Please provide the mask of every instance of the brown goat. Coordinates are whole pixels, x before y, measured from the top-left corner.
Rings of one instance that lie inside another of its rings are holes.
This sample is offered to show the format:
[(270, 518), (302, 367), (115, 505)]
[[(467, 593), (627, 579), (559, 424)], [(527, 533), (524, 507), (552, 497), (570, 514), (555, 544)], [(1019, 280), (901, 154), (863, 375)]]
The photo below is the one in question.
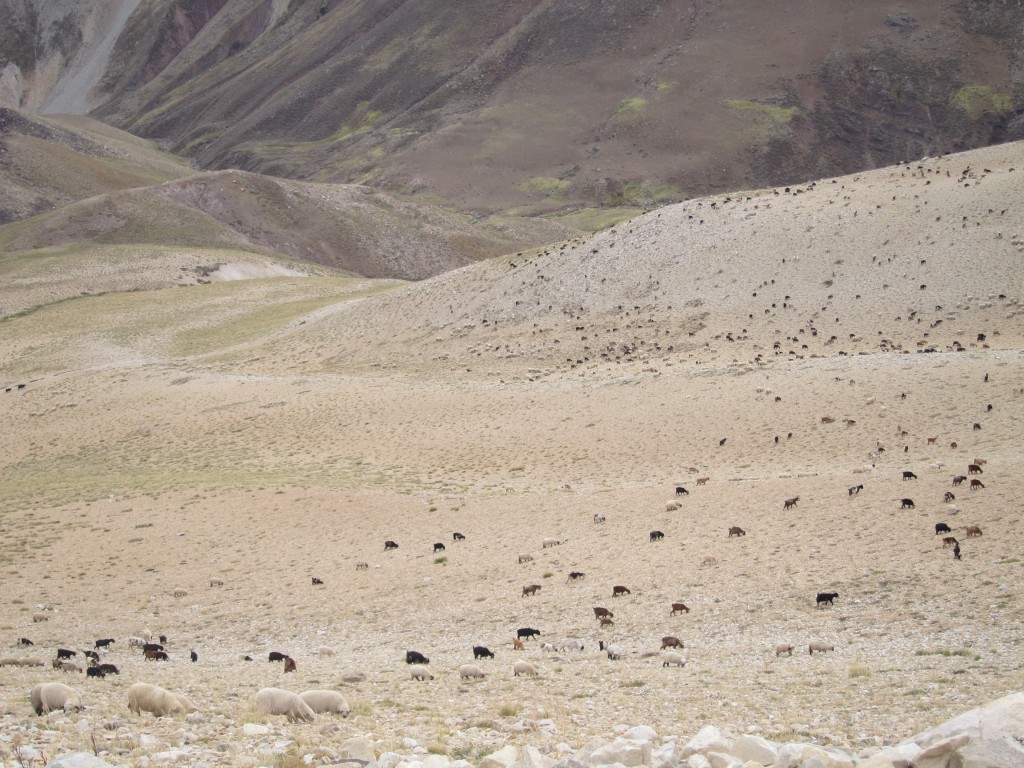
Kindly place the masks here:
[(785, 500), (784, 505), (784, 510), (787, 510), (796, 506), (798, 501), (800, 497), (798, 496)]
[(661, 639), (661, 650), (668, 648), (684, 648), (683, 642), (676, 637), (672, 636), (666, 636)]
[(982, 536), (982, 529), (977, 526), (968, 526), (965, 531), (965, 537), (973, 537)]
[(943, 547), (954, 546), (958, 544), (958, 540), (952, 536), (948, 536), (943, 538)]
[(615, 597), (628, 594), (631, 594), (631, 592), (627, 587), (620, 585), (614, 585), (613, 588), (612, 596)]
[(613, 618), (614, 614), (609, 610), (605, 608), (601, 607), (594, 607), (593, 610), (596, 618), (600, 619), (609, 618)]
[(675, 615), (682, 612), (689, 613), (689, 609), (684, 603), (678, 602), (680, 603), (672, 603), (672, 609), (670, 615)]
[(745, 530), (738, 526), (734, 526), (729, 528), (728, 537), (738, 536), (745, 536), (746, 534)]
[(972, 491), (985, 488), (985, 485), (980, 480), (976, 479), (972, 479), (970, 483), (970, 488)]
[(533, 584), (522, 587), (522, 596), (535, 595), (542, 587), (542, 585), (536, 584)]
[(968, 475), (975, 474), (982, 474), (983, 471), (980, 465), (974, 464), (968, 464)]

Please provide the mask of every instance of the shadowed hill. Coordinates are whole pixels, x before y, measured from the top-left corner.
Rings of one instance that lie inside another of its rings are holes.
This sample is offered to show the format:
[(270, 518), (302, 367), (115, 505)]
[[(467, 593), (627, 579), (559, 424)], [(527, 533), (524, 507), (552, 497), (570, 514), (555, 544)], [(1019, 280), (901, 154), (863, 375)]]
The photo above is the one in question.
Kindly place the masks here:
[(70, 62), (85, 61), (93, 68), (93, 114), (138, 134), (166, 141), (204, 168), (233, 168), (307, 180), (363, 183), (446, 201), (462, 210), (542, 213), (584, 207), (645, 207), (723, 190), (787, 183), (875, 167), (943, 151), (955, 151), (1021, 136), (1019, 92), (1022, 12), (1019, 4), (872, 0), (823, 10), (812, 0), (780, 6), (751, 0), (730, 3), (677, 0), (602, 3), (490, 0), (468, 4), (447, 0), (418, 3), (373, 0), (276, 2), (156, 0), (138, 3), (106, 57), (85, 55), (106, 43), (86, 7), (49, 3), (32, 14), (32, 0), (0, 0), (15, 21), (0, 40), (24, 104), (61, 106)]

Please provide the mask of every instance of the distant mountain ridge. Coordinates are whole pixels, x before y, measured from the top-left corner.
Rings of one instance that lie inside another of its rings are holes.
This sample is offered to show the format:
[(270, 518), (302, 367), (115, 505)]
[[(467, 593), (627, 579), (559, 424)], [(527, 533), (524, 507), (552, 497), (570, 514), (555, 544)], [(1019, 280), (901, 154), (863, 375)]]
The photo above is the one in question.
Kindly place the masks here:
[(578, 209), (645, 207), (717, 191), (791, 182), (873, 168), (920, 156), (987, 145), (1024, 136), (1024, 5), (993, 0), (862, 2), (822, 11), (819, 2), (800, 0), (784, 7), (755, 0), (621, 0), (597, 4), (546, 0), (421, 1), (385, 0), (122, 0), (101, 4), (31, 0), (0, 0), (0, 14), (11, 21), (0, 33), (0, 102), (43, 111), (86, 109), (108, 123), (162, 142), (204, 169), (238, 169), (304, 180), (361, 183), (485, 214), (506, 210), (531, 215)]

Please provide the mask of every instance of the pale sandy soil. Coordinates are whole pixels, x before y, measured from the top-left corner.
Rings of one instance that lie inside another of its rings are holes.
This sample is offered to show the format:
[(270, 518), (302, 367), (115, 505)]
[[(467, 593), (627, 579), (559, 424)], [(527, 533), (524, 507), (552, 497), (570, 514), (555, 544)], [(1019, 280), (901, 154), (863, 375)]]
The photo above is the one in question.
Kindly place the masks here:
[[(154, 734), (160, 744), (237, 744), (207, 762), (263, 764), (236, 736), (252, 694), (262, 686), (341, 688), (356, 710), (349, 720), (274, 728), (302, 750), (368, 733), (380, 749), (401, 747), (403, 737), (471, 762), (507, 741), (556, 752), (629, 723), (687, 736), (708, 723), (786, 740), (809, 736), (855, 747), (900, 738), (1024, 685), (1021, 517), (1024, 362), (1021, 355), (1021, 232), (1019, 145), (929, 163), (927, 172), (891, 169), (787, 197), (762, 191), (746, 203), (701, 203), (707, 232), (690, 232), (697, 203), (658, 212), (565, 250), (499, 260), (375, 297), (348, 287), (361, 301), (320, 305), (249, 335), (224, 331), (269, 303), (295, 303), (304, 279), (259, 280), (64, 305), (7, 321), (0, 350), (8, 380), (27, 388), (0, 394), (3, 584), (0, 619), (3, 646), (29, 636), (48, 662), (57, 646), (84, 648), (98, 637), (115, 637), (120, 677), (76, 682), (91, 708), (85, 728), (59, 721), (49, 737), (32, 729), (26, 691), (54, 671), (0, 668), (5, 733), (36, 744), (87, 747), (94, 732), (125, 762), (150, 750), (137, 735)], [(198, 720), (138, 720), (125, 709), (125, 689), (140, 679), (187, 692), (202, 710)], [(127, 649), (126, 637), (147, 627), (171, 636), (169, 664), (148, 663)], [(516, 628), (537, 627), (544, 641), (583, 638), (584, 652), (513, 651)], [(479, 642), (495, 651), (483, 682), (461, 683), (456, 671)], [(687, 666), (664, 670), (657, 654), (663, 634), (683, 639)], [(412, 682), (402, 658), (410, 648), (430, 656), (434, 681)], [(974, 458), (985, 458), (982, 490), (950, 485)], [(936, 522), (948, 522), (964, 551), (958, 563), (933, 532)], [(749, 230), (755, 197), (785, 211)], [(294, 676), (265, 661), (268, 650), (289, 652), (299, 663)], [(510, 665), (521, 656), (540, 665), (537, 679), (513, 679)], [(624, 660), (609, 662), (596, 648), (601, 639), (623, 646)], [(817, 609), (813, 597), (822, 589), (840, 592), (834, 607)], [(598, 628), (593, 606), (614, 610), (615, 626)], [(835, 653), (808, 656), (814, 638), (835, 644)], [(859, 215), (831, 218), (849, 195)], [(32, 624), (37, 604), (52, 609), (50, 622)], [(365, 683), (341, 683), (349, 669), (366, 672)], [(670, 603), (682, 600), (691, 613), (670, 617)], [(795, 645), (793, 657), (774, 656), (781, 641)], [(669, 512), (678, 482), (690, 492)], [(605, 359), (594, 338), (617, 342)], [(612, 599), (612, 585), (628, 585), (631, 595)], [(883, 213), (896, 194), (907, 210)], [(982, 538), (964, 538), (968, 525), (981, 526)], [(957, 174), (969, 162), (979, 177)]]

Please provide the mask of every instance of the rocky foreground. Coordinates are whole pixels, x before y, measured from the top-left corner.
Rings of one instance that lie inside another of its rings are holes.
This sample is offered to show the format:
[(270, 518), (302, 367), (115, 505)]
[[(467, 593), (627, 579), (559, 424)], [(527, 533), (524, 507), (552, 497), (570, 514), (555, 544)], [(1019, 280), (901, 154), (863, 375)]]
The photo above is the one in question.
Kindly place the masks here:
[[(206, 714), (192, 713), (181, 719), (161, 719), (156, 723), (174, 722), (177, 734), (169, 741), (139, 732), (132, 724), (106, 723), (103, 738), (91, 737), (95, 753), (72, 752), (45, 762), (48, 750), (60, 751), (71, 733), (88, 734), (95, 728), (88, 715), (73, 720), (62, 712), (52, 713), (46, 721), (32, 720), (15, 723), (8, 714), (0, 744), (4, 765), (24, 767), (43, 762), (49, 768), (101, 768), (112, 765), (249, 765), (270, 766), (350, 764), (378, 768), (608, 768), (678, 768), (900, 768), (1013, 768), (1024, 765), (1024, 692), (1017, 692), (972, 710), (897, 744), (858, 750), (809, 742), (774, 743), (755, 733), (736, 734), (708, 725), (691, 738), (657, 734), (650, 726), (618, 726), (614, 737), (590, 740), (578, 750), (561, 742), (548, 755), (536, 747), (507, 745), (473, 762), (431, 752), (412, 738), (402, 739), (402, 751), (377, 751), (374, 735), (349, 738), (333, 745), (331, 734), (339, 729), (323, 725), (320, 744), (307, 743), (300, 749), (285, 721), (268, 724), (212, 722)], [(207, 730), (220, 730), (221, 741), (209, 746), (197, 747)], [(529, 724), (541, 732), (546, 725), (543, 719)]]

